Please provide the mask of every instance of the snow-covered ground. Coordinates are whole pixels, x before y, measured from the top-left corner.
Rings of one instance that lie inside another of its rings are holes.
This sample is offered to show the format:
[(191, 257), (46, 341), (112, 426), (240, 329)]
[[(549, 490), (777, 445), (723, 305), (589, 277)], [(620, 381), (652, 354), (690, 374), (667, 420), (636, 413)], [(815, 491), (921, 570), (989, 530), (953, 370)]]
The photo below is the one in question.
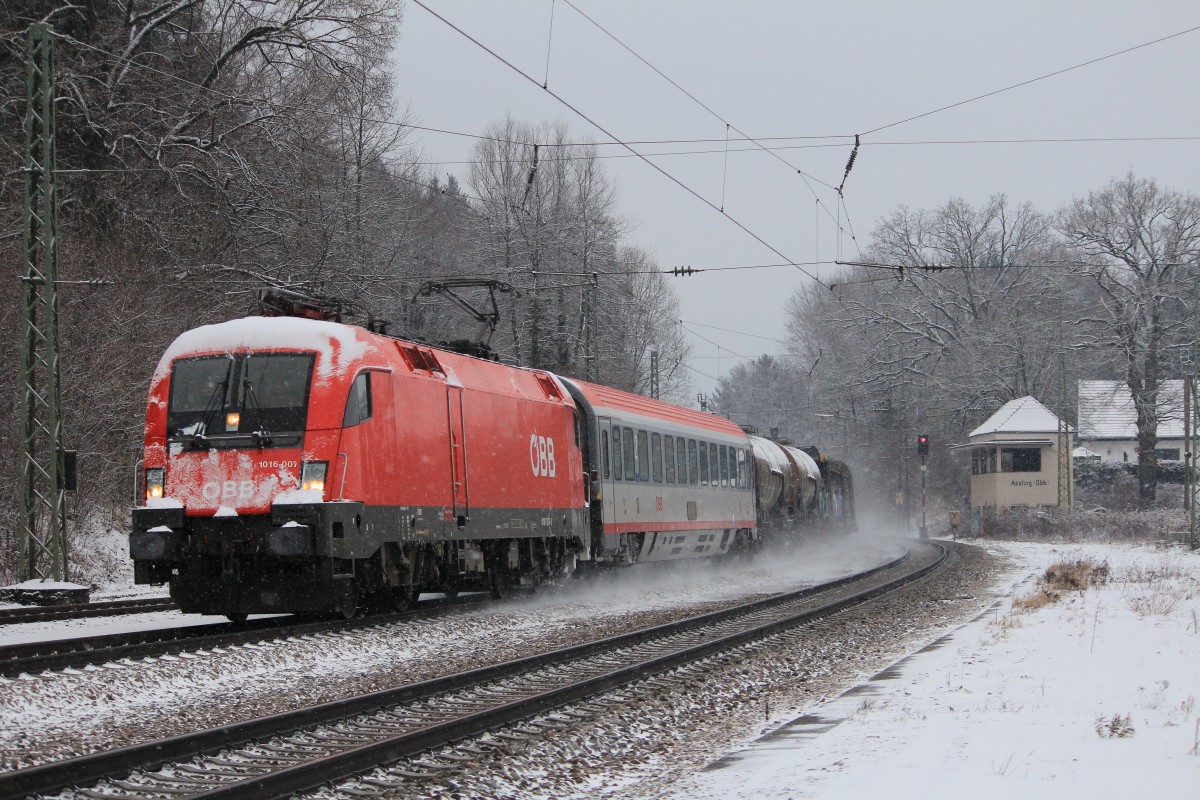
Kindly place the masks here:
[[(653, 797), (657, 800), (772, 799), (877, 797), (893, 799), (968, 796), (975, 800), (1023, 798), (1122, 798), (1148, 796), (1163, 800), (1200, 796), (1200, 554), (1177, 549), (1108, 545), (987, 544), (988, 549), (1009, 554), (1026, 566), (1010, 595), (974, 620), (845, 694), (766, 734)], [(1108, 564), (1109, 582), (1089, 589), (1064, 593), (1059, 601), (1033, 609), (1013, 603), (1037, 593), (1036, 580), (1051, 563), (1081, 559)]]
[[(558, 746), (549, 737), (507, 765), (513, 777), (506, 783), (440, 788), (435, 796), (530, 798), (620, 797), (683, 800), (884, 797), (891, 799), (944, 797), (999, 798), (1200, 798), (1200, 554), (1150, 546), (973, 542), (996, 556), (987, 567), (976, 557), (958, 577), (896, 602), (888, 622), (860, 620), (823, 628), (824, 645), (805, 640), (796, 654), (749, 659), (715, 681), (697, 681), (686, 693), (707, 692), (711, 699), (662, 692), (579, 731), (588, 747)], [(883, 560), (902, 546), (894, 540), (802, 549), (794, 558), (628, 574), (435, 621), (311, 641), (301, 638), (110, 669), (71, 671), (29, 680), (0, 681), (0, 761), (12, 767), (36, 753), (46, 758), (175, 733), (428, 676), (432, 664), (453, 671), (562, 644), (584, 626), (588, 635), (698, 604), (822, 580)], [(1051, 563), (1081, 560), (1108, 565), (1108, 582), (1040, 606), (1020, 602), (1038, 593), (1037, 579)], [(869, 681), (865, 678), (907, 651), (909, 655)], [(692, 706), (706, 710), (696, 725), (686, 721)], [(134, 622), (94, 621), (106, 628)], [(169, 718), (151, 712), (170, 707)]]

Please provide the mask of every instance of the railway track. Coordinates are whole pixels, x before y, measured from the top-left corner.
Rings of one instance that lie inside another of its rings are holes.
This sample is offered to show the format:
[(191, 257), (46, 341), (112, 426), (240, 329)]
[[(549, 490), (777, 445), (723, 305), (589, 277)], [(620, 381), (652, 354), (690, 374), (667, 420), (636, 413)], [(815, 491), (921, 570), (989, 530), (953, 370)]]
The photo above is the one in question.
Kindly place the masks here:
[(354, 777), (354, 794), (395, 791), (421, 770), (360, 778), (365, 771), (423, 754), (468, 739), (518, 722), (526, 733), (538, 733), (547, 723), (530, 720), (549, 713), (565, 719), (590, 713), (569, 708), (602, 694), (835, 615), (900, 588), (931, 573), (947, 560), (948, 549), (939, 543), (919, 543), (907, 557), (839, 581), (660, 626), (471, 671), (228, 726), (27, 769), (0, 776), (0, 800), (46, 794), (77, 786), (76, 796), (95, 798), (281, 798)]
[(11, 608), (0, 609), (0, 625), (16, 624), (82, 618), (123, 615), (174, 610), (177, 605), (168, 598), (141, 598), (135, 599), (97, 602), (56, 606)]
[(346, 630), (412, 620), (443, 613), (450, 609), (482, 602), (491, 597), (481, 595), (464, 595), (454, 599), (424, 601), (416, 610), (344, 619), (305, 621), (289, 615), (252, 620), (242, 624), (218, 623), (0, 646), (0, 676), (9, 677), (125, 660), (161, 656), (284, 637)]

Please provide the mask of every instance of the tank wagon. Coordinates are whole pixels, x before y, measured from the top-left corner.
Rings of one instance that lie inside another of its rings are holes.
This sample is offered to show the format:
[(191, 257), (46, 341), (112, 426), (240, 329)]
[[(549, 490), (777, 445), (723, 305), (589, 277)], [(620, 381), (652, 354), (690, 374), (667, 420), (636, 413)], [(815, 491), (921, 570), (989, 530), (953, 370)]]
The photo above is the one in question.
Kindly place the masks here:
[(171, 594), (184, 612), (223, 614), (238, 621), (251, 613), (354, 613), (361, 607), (404, 608), (422, 592), (488, 590), (500, 597), (515, 585), (533, 585), (571, 573), (580, 565), (688, 558), (752, 550), (759, 545), (755, 493), (756, 457), (749, 436), (724, 419), (622, 391), (415, 343), (330, 320), (275, 316), (234, 320), (185, 332), (165, 351), (151, 380), (144, 439), (144, 497), (134, 510), (130, 546), (137, 583), (169, 583)]
[(797, 526), (812, 525), (819, 517), (819, 499), (824, 487), (822, 475), (817, 462), (806, 452), (783, 443), (756, 436), (750, 436), (754, 457), (755, 480), (757, 488), (757, 520), (764, 535), (776, 537), (790, 534)]

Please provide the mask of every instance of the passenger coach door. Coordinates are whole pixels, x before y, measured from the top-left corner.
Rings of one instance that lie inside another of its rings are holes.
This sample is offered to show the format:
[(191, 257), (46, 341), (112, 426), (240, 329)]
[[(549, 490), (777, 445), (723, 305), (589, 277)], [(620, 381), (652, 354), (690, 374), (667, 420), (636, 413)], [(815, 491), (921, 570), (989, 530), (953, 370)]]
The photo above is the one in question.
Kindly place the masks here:
[(464, 419), (463, 388), (456, 386), (447, 386), (447, 399), (452, 489), (454, 513), (457, 522), (461, 525), (469, 518), (469, 500), (467, 458)]
[(612, 441), (612, 422), (610, 418), (599, 418), (600, 453), (597, 462), (599, 466), (601, 484), (603, 492), (603, 500), (601, 505), (602, 521), (615, 521), (616, 488), (615, 483), (615, 471), (613, 466)]

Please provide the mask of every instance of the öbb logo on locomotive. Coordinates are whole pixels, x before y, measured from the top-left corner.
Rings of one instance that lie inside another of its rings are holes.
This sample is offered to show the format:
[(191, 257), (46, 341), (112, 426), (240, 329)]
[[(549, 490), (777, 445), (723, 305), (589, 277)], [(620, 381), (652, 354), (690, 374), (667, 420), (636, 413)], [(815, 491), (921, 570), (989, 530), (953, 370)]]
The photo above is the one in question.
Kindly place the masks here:
[(252, 497), (255, 492), (255, 482), (247, 480), (239, 481), (228, 480), (219, 482), (206, 482), (203, 486), (201, 492), (203, 498), (210, 501), (240, 499), (244, 500)]
[(530, 457), (532, 470), (534, 477), (556, 477), (556, 467), (553, 437), (540, 436), (535, 433), (530, 435)]
[[(130, 548), (138, 584), (167, 584), (182, 611), (243, 618), (252, 613), (354, 614), (361, 606), (405, 608), (422, 594), (488, 591), (497, 596), (600, 566), (755, 552), (764, 540), (827, 527), (853, 526), (850, 470), (818, 453), (751, 435), (728, 419), (589, 382), (403, 339), (341, 322), (318, 311), (299, 316), (257, 316), (206, 326), (181, 334), (164, 353), (151, 380), (144, 441), (144, 494), (134, 509)], [(515, 466), (528, 456), (529, 472)]]

